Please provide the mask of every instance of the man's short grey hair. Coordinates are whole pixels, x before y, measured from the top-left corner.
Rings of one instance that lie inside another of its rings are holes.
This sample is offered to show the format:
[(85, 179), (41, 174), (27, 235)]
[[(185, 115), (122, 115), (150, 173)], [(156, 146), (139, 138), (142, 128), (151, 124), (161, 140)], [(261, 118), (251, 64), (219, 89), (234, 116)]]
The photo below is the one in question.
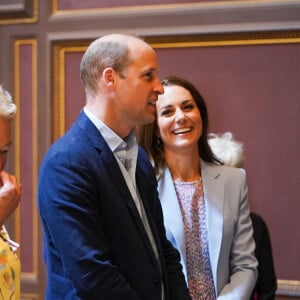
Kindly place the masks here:
[[(120, 35), (120, 39), (114, 38), (111, 39), (107, 38), (100, 38), (92, 42), (84, 54), (80, 66), (80, 76), (84, 86), (87, 95), (94, 96), (97, 92), (97, 80), (101, 75), (105, 68), (110, 67), (116, 71), (118, 75), (124, 78), (126, 69), (131, 63), (130, 53), (128, 44), (126, 36)], [(138, 37), (128, 36), (128, 39), (133, 38), (139, 39)]]
[(208, 142), (210, 147), (212, 151), (225, 165), (235, 167), (241, 168), (244, 162), (243, 145), (242, 143), (237, 141), (233, 139), (233, 134), (230, 132), (226, 132), (219, 135), (212, 133), (208, 134)]
[(8, 119), (13, 119), (17, 110), (16, 105), (13, 103), (12, 98), (9, 92), (3, 89), (3, 88), (0, 84), (0, 117), (2, 117)]

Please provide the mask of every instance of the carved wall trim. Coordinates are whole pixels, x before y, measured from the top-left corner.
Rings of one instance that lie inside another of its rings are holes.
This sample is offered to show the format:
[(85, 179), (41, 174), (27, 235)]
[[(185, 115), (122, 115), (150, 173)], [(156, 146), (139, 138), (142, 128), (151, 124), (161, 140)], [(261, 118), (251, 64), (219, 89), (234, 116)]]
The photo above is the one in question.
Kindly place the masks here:
[(85, 52), (86, 48), (89, 43), (85, 41), (74, 41), (68, 42), (59, 42), (53, 43), (52, 48), (52, 83), (52, 100), (51, 111), (54, 112), (51, 117), (52, 121), (51, 140), (54, 141), (62, 135), (64, 134), (65, 130), (65, 66), (65, 57), (66, 53), (75, 52)]
[(22, 293), (22, 300), (39, 300), (39, 296), (34, 294), (28, 293)]
[(300, 296), (300, 281), (288, 280), (278, 280), (278, 286), (276, 294), (282, 296), (294, 296), (292, 297)]
[[(19, 110), (16, 117), (15, 124), (15, 172), (17, 176), (21, 180), (29, 180), (29, 185), (23, 188), (21, 206), (18, 211), (18, 218), (16, 218), (17, 238), (21, 241), (20, 258), (27, 261), (31, 259), (30, 267), (21, 273), (21, 281), (36, 283), (38, 280), (38, 243), (37, 239), (38, 235), (38, 218), (36, 204), (36, 193), (38, 165), (37, 157), (38, 149), (38, 140), (37, 117), (38, 112), (37, 97), (37, 41), (34, 39), (21, 39), (14, 42), (14, 88), (15, 94), (14, 96), (15, 102)], [(22, 216), (22, 209), (30, 205), (31, 222), (21, 222)], [(27, 112), (32, 123), (28, 126), (31, 132), (25, 131), (28, 130), (23, 122), (26, 117)], [(28, 47), (26, 54), (30, 53), (30, 59), (28, 63), (22, 59), (24, 54), (24, 47)], [(28, 88), (28, 92), (32, 98), (26, 98), (23, 93)], [(21, 140), (22, 136), (27, 136), (28, 144)], [(31, 78), (27, 79), (30, 83), (29, 88), (24, 80), (26, 76)], [(31, 163), (29, 170), (26, 166), (27, 162)], [(22, 251), (26, 251), (26, 257), (23, 258)], [(28, 228), (23, 226), (21, 228), (21, 223), (28, 225)], [(21, 109), (22, 105), (30, 109)], [(25, 233), (30, 231), (30, 235)], [(31, 174), (27, 173), (31, 170)]]
[(36, 23), (38, 20), (38, 0), (18, 0), (19, 2), (15, 4), (3, 3), (5, 4), (0, 4), (0, 25), (5, 25), (25, 23)]
[(94, 22), (96, 26), (101, 26), (107, 29), (113, 28), (118, 20), (125, 24), (123, 28), (135, 28), (144, 27), (148, 29), (153, 29), (157, 28), (159, 35), (166, 33), (170, 34), (195, 33), (238, 32), (261, 31), (284, 30), (291, 30), (300, 29), (300, 0), (257, 0), (235, 1), (213, 1), (197, 3), (190, 3), (151, 5), (128, 6), (107, 8), (95, 7), (87, 9), (58, 10), (57, 0), (53, 0), (52, 5), (52, 15), (49, 21), (58, 22), (63, 20), (74, 21), (80, 21), (86, 18)]

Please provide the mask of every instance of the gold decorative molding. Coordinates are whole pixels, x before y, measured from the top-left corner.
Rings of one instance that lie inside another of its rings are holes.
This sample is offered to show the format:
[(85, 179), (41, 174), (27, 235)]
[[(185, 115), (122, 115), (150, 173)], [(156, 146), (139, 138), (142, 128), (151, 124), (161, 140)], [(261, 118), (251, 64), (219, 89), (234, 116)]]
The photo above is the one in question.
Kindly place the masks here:
[(4, 11), (1, 10), (1, 5), (3, 4), (0, 4), (0, 25), (24, 24), (31, 23), (36, 23), (38, 20), (38, 0), (27, 0), (23, 9), (23, 10), (12, 9), (12, 10), (8, 12)]
[[(96, 14), (94, 13), (101, 14), (112, 13), (128, 11), (136, 12), (143, 11), (152, 10), (177, 9), (190, 7), (191, 8), (202, 8), (213, 5), (214, 6), (222, 4), (229, 4), (237, 1), (228, 1), (216, 2), (214, 1), (197, 3), (197, 2), (178, 3), (168, 4), (150, 4), (144, 5), (146, 4), (141, 3), (141, 5), (126, 5), (122, 6), (104, 7), (98, 7), (71, 9), (67, 9), (61, 10), (58, 8), (58, 4), (59, 0), (52, 0), (52, 14), (60, 14), (64, 15), (69, 14)], [(250, 0), (245, 0), (245, 1), (254, 2)], [(242, 3), (243, 1), (238, 1)]]
[[(16, 177), (21, 181), (21, 145), (20, 141), (21, 141), (20, 135), (21, 127), (20, 106), (20, 77), (15, 74), (20, 74), (20, 60), (19, 45), (15, 43), (14, 50), (14, 72), (15, 76), (14, 85), (14, 100), (18, 110), (14, 122), (15, 126), (14, 127), (14, 164), (14, 168)], [(15, 225), (16, 231), (15, 236), (16, 234), (16, 240), (20, 242), (20, 205), (16, 211)]]
[(300, 31), (287, 31), (285, 32), (279, 32), (257, 33), (243, 33), (221, 34), (193, 35), (162, 36), (158, 37), (146, 37), (145, 40), (150, 43), (153, 48), (180, 48), (203, 47), (237, 46), (246, 45), (257, 45), (280, 44), (285, 44), (300, 43)]
[(274, 39), (270, 38), (271, 39), (265, 39), (245, 40), (241, 40), (219, 41), (207, 41), (189, 42), (157, 43), (153, 43), (152, 46), (154, 48), (181, 48), (202, 47), (210, 47), (231, 46), (252, 45), (256, 45), (279, 44), (298, 43), (300, 42), (300, 38), (291, 39), (291, 38)]
[(52, 51), (52, 63), (53, 61), (52, 70), (52, 79), (53, 83), (52, 100), (52, 104), (51, 111), (56, 113), (52, 113), (52, 121), (51, 140), (54, 141), (55, 140), (65, 133), (65, 57), (66, 53), (75, 52), (84, 52), (88, 44), (86, 42), (82, 42), (58, 42), (53, 44)]
[(29, 293), (21, 293), (21, 299), (24, 300), (39, 300), (39, 296), (37, 294)]
[(104, 30), (109, 31), (113, 30), (122, 31), (126, 30), (130, 32), (140, 33), (143, 32), (149, 35), (158, 34), (170, 34), (174, 35), (183, 34), (190, 34), (228, 32), (259, 32), (293, 30), (300, 30), (300, 0), (255, 0), (231, 1), (182, 2), (182, 3), (135, 5), (124, 4), (124, 6), (108, 7), (99, 7), (101, 4), (86, 8), (75, 8), (70, 5), (71, 9), (63, 9), (59, 8), (59, 0), (52, 0), (52, 13), (48, 21), (55, 23), (67, 20), (70, 22), (75, 22), (74, 26), (81, 21), (93, 22), (97, 31)]
[[(37, 118), (38, 114), (37, 91), (37, 41), (34, 39), (22, 39), (14, 41), (14, 80), (15, 102), (18, 108), (21, 107), (21, 95), (20, 93), (22, 84), (21, 79), (21, 60), (20, 62), (21, 46), (31, 46), (31, 54), (32, 64), (31, 68), (32, 72), (32, 76), (31, 80), (32, 86), (31, 88), (32, 92), (32, 105), (31, 109), (32, 119), (32, 143), (31, 147), (32, 151), (31, 155), (32, 157), (32, 169), (31, 167), (32, 175), (32, 222), (30, 230), (32, 230), (32, 250), (33, 248), (32, 259), (33, 268), (32, 272), (22, 272), (21, 277), (26, 280), (33, 281), (37, 281), (38, 264), (37, 266), (38, 256), (38, 243), (37, 239), (38, 235), (38, 218), (37, 213), (35, 192), (37, 187), (37, 180), (38, 164), (37, 160), (38, 146), (38, 139)], [(22, 111), (19, 109), (15, 121), (15, 166), (15, 173), (22, 183), (21, 172), (21, 168), (22, 164), (21, 159), (21, 117)], [(16, 219), (16, 223), (17, 233), (16, 231), (17, 240), (20, 240), (21, 229), (20, 218), (20, 206), (17, 211), (18, 216)], [(22, 251), (22, 244), (19, 250)]]
[[(259, 6), (270, 6), (270, 0), (248, 0), (238, 1), (234, 0), (216, 1), (194, 2), (187, 2), (183, 1), (180, 3), (152, 4), (146, 4), (141, 3), (140, 5), (130, 5), (107, 7), (93, 7), (87, 8), (69, 9), (59, 10), (59, 0), (52, 0), (52, 12), (54, 15), (59, 14), (64, 14), (62, 15), (71, 14), (71, 15), (78, 14), (103, 14), (130, 11), (134, 12), (145, 11), (152, 10), (150, 11), (155, 11), (185, 9), (193, 10), (197, 9), (212, 9), (222, 7), (231, 7), (248, 6), (252, 7)], [(277, 5), (287, 2), (282, 0), (272, 0), (271, 5)], [(291, 4), (295, 3), (296, 5), (298, 0), (289, 0), (288, 2)]]
[(278, 285), (277, 291), (276, 293), (277, 295), (288, 296), (300, 296), (300, 281), (294, 280), (279, 280), (277, 281)]

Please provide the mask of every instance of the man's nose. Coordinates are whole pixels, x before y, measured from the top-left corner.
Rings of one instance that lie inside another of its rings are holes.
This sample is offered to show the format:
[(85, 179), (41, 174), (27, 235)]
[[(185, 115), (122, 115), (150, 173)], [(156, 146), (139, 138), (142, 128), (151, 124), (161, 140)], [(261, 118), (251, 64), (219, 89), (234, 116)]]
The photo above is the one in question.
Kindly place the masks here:
[(155, 87), (154, 89), (157, 94), (160, 95), (164, 93), (164, 89), (160, 79), (157, 77), (155, 83)]
[(0, 170), (1, 172), (4, 168), (6, 164), (6, 155), (2, 154), (0, 154)]

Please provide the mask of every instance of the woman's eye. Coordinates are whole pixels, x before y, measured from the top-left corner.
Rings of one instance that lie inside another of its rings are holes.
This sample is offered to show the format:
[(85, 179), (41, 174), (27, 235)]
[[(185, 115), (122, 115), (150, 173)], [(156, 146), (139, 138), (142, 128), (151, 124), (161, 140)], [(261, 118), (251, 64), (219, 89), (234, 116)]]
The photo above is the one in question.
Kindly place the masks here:
[(171, 112), (171, 110), (165, 110), (161, 112), (161, 115), (164, 116), (169, 115)]
[(184, 108), (188, 110), (190, 110), (194, 108), (194, 105), (192, 104), (188, 104), (190, 105), (186, 105)]

